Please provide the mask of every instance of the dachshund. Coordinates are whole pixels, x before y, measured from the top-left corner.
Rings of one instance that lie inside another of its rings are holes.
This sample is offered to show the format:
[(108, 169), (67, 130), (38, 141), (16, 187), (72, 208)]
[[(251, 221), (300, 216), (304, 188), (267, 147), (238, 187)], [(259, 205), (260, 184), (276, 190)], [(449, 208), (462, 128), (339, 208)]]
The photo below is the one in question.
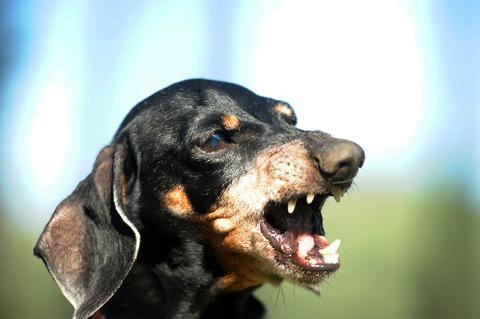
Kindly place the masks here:
[(286, 102), (260, 96), (236, 84), (194, 78), (174, 84), (154, 94), (135, 106), (123, 121), (110, 144), (102, 149), (96, 159), (92, 171), (56, 209), (34, 248), (35, 255), (41, 258), (64, 295), (75, 308), (73, 318), (115, 319), (122, 318), (261, 318), (265, 311), (263, 305), (251, 293), (263, 284), (279, 285), (284, 279), (317, 291), (319, 283), (339, 269), (339, 239), (330, 243), (325, 236), (322, 218), (322, 207), (329, 196), (338, 201), (349, 188), (365, 159), (364, 150), (354, 142), (335, 138), (321, 131), (305, 131), (295, 127), (297, 119), (292, 107)]

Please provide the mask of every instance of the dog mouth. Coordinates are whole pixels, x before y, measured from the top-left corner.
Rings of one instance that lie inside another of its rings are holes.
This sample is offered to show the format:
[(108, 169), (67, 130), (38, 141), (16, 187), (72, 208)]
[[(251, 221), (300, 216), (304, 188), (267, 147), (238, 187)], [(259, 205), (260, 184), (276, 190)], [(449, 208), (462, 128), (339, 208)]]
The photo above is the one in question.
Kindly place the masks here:
[(337, 187), (333, 187), (329, 192), (304, 194), (293, 197), (281, 203), (269, 203), (266, 207), (263, 221), (261, 224), (261, 230), (263, 234), (275, 251), (275, 255), (277, 260), (285, 264), (294, 264), (304, 269), (315, 271), (336, 271), (340, 266), (340, 262), (338, 250), (340, 244), (340, 240), (336, 240), (331, 243), (327, 240), (323, 226), (322, 208), (328, 197), (333, 196), (338, 203), (346, 191), (346, 189)]

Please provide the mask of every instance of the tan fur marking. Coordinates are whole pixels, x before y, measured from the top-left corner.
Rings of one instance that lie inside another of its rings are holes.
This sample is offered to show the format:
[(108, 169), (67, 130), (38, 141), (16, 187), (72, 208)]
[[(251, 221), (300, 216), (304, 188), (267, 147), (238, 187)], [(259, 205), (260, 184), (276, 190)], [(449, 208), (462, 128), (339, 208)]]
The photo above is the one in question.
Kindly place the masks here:
[(193, 212), (192, 206), (183, 186), (177, 185), (168, 192), (165, 197), (165, 204), (174, 212), (180, 214), (188, 214)]
[(213, 223), (214, 228), (220, 233), (225, 233), (231, 231), (231, 230), (233, 227), (232, 223), (229, 219), (223, 218), (218, 218), (220, 219), (216, 219)]
[[(217, 282), (217, 287), (226, 292), (233, 292), (242, 291), (246, 289), (268, 283), (264, 278), (261, 278), (261, 275), (255, 276), (250, 275), (259, 269), (255, 269), (259, 266), (254, 258), (249, 258), (249, 256), (245, 256), (241, 255), (243, 256), (238, 256), (233, 259), (223, 257), (223, 265), (228, 267), (232, 272), (222, 277), (218, 283)], [(253, 267), (250, 265), (255, 265)]]
[(222, 123), (223, 125), (226, 130), (234, 130), (238, 128), (240, 123), (238, 117), (232, 114), (226, 114), (222, 116)]
[(278, 104), (274, 106), (274, 110), (279, 113), (283, 114), (289, 117), (293, 116), (293, 112), (291, 108), (287, 105), (283, 103), (278, 103)]

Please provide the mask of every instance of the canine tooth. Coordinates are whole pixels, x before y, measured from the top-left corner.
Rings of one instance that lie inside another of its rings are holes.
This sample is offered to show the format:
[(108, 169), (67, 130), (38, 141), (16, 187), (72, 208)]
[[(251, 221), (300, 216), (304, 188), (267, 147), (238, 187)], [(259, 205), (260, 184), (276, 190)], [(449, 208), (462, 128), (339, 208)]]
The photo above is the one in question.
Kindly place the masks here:
[(338, 263), (339, 258), (339, 254), (333, 254), (329, 255), (324, 255), (324, 262), (327, 264), (334, 264)]
[(315, 197), (315, 194), (309, 194), (306, 196), (306, 200), (307, 204), (311, 204), (313, 201)]
[(295, 199), (288, 201), (288, 213), (292, 214), (294, 211), (296, 206), (297, 200), (298, 199)]
[(339, 239), (337, 239), (328, 246), (324, 248), (319, 250), (318, 252), (325, 256), (326, 255), (333, 255), (337, 254), (338, 249), (341, 243)]
[(333, 188), (332, 186), (331, 192), (333, 196), (334, 197), (336, 202), (340, 202), (341, 198), (345, 193), (346, 191), (334, 186)]

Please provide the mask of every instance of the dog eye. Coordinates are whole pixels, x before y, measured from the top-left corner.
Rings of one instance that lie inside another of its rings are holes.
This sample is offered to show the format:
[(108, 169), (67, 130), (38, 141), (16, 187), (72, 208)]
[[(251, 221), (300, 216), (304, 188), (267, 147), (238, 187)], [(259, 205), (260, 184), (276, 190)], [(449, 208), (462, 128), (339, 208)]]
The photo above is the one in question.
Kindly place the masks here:
[(227, 140), (225, 136), (221, 133), (214, 133), (205, 143), (202, 147), (201, 147), (203, 151), (208, 152), (213, 152), (218, 151), (224, 149), (227, 145)]

